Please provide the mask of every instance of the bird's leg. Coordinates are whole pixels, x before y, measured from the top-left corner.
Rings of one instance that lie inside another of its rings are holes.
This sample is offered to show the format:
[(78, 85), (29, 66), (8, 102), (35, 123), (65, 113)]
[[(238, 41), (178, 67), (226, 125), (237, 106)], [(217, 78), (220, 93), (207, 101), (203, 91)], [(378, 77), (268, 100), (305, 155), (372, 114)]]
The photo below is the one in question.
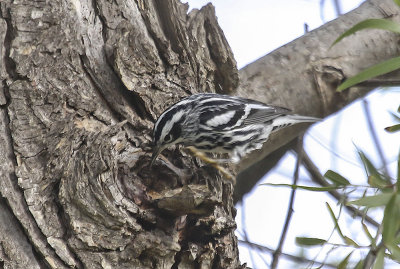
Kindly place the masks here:
[(215, 160), (209, 157), (203, 152), (199, 151), (195, 148), (191, 146), (187, 147), (192, 154), (196, 157), (209, 164), (215, 168), (223, 174), (223, 176), (232, 181), (234, 181), (234, 178), (232, 174), (227, 171), (227, 170), (220, 166), (221, 163), (230, 161), (228, 160), (230, 159), (216, 160)]

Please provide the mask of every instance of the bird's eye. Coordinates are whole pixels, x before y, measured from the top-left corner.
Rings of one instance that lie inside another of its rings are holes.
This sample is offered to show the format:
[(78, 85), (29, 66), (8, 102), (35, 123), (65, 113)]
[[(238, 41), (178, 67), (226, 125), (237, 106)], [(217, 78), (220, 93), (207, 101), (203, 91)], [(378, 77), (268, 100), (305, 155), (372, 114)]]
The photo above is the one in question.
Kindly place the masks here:
[(165, 142), (170, 142), (172, 139), (172, 135), (171, 134), (167, 134), (164, 139)]

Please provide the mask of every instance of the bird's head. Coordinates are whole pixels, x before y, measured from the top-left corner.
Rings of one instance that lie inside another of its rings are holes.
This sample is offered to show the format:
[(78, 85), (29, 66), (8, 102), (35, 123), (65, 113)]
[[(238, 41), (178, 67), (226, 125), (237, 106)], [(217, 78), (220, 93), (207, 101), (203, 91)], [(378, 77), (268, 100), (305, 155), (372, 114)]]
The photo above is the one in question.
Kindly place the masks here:
[(163, 150), (169, 146), (182, 142), (184, 140), (181, 135), (182, 135), (182, 125), (186, 117), (184, 111), (179, 109), (179, 107), (172, 107), (167, 110), (159, 117), (154, 126), (153, 133), (153, 145), (154, 145), (151, 163), (150, 166), (152, 166), (157, 157)]

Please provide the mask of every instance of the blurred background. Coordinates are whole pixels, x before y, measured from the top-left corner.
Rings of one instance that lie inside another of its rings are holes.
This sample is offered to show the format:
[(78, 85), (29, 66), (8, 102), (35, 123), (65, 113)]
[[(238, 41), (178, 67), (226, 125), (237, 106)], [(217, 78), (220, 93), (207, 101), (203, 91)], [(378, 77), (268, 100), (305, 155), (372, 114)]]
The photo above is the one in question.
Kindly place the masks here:
[[(304, 148), (306, 153), (322, 175), (329, 169), (340, 173), (354, 184), (367, 185), (367, 179), (364, 167), (357, 152), (357, 148), (365, 153), (375, 166), (386, 171), (392, 178), (396, 178), (398, 157), (400, 146), (400, 133), (388, 133), (383, 129), (396, 123), (391, 113), (396, 113), (400, 103), (400, 88), (379, 88), (335, 114), (309, 129), (304, 138)], [(250, 0), (246, 1), (232, 0), (189, 0), (190, 9), (200, 8), (210, 2), (215, 6), (219, 23), (234, 53), (239, 69), (279, 47), (360, 5), (361, 0), (284, 0), (280, 1), (268, 0)], [(368, 245), (369, 241), (364, 232), (360, 219), (355, 219), (352, 214), (341, 208), (337, 200), (325, 192), (297, 190), (293, 207), (294, 211), (286, 236), (277, 268), (318, 268), (333, 268), (350, 253), (353, 252), (349, 261), (352, 269), (360, 259), (368, 254), (369, 248), (351, 248), (343, 245), (343, 240), (334, 229), (335, 224), (327, 208), (328, 202), (339, 221), (339, 225), (344, 235), (354, 240), (360, 245)], [(279, 243), (286, 218), (291, 189), (258, 184), (236, 206), (238, 212), (236, 220), (238, 225), (236, 234), (239, 240), (241, 262), (252, 268), (269, 268), (273, 258), (273, 254)], [(279, 183), (292, 184), (297, 156), (288, 152), (273, 170), (258, 183)], [(305, 248), (295, 244), (295, 238), (300, 236), (327, 239), (334, 244)], [(298, 185), (316, 186), (306, 169), (301, 166)], [(379, 223), (382, 221), (383, 211), (379, 209), (367, 212)], [(361, 197), (365, 188), (349, 190), (348, 197)], [(398, 268), (398, 264), (387, 262), (384, 268)], [(372, 231), (377, 229), (366, 222), (367, 227)], [(373, 131), (378, 135), (375, 141), (372, 136)], [(368, 119), (372, 119), (372, 124), (368, 124)]]

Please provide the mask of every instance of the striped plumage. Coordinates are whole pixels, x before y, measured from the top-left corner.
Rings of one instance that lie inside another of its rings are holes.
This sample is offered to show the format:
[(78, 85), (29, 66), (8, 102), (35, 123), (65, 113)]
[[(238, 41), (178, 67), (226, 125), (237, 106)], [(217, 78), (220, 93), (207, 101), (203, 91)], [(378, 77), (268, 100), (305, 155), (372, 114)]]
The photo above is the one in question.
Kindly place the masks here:
[(290, 113), (290, 110), (280, 107), (268, 105), (253, 100), (225, 95), (207, 93), (193, 95), (186, 98), (173, 105), (161, 114), (154, 126), (153, 135), (153, 141), (155, 146), (152, 158), (152, 164), (161, 151), (167, 147), (174, 144), (182, 144), (186, 146), (192, 146), (201, 151), (221, 153), (229, 153), (233, 162), (237, 162), (245, 155), (253, 150), (261, 148), (263, 143), (267, 140), (270, 133), (284, 127), (301, 122), (314, 122), (320, 120), (316, 118), (296, 115)]

